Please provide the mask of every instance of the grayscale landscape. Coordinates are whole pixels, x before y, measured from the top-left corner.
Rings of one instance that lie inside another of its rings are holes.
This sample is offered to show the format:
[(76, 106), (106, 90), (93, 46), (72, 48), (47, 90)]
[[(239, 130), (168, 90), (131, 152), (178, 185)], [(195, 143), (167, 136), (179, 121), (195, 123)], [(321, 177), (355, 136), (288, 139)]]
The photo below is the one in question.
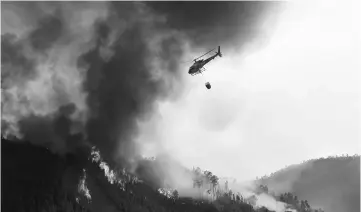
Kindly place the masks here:
[(317, 1), (123, 1), (76, 2), (58, 1), (25, 2), (7, 1), (1, 3), (1, 211), (27, 211), (155, 212), (360, 212), (360, 122), (359, 118), (360, 22), (360, 1), (317, 0)]

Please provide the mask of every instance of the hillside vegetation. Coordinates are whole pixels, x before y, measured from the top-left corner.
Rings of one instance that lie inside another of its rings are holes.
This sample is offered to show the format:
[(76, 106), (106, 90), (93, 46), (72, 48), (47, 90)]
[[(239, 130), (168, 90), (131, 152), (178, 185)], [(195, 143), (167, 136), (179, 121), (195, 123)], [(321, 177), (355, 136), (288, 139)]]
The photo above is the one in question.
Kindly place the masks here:
[[(144, 183), (137, 183), (137, 177), (122, 172), (121, 179), (119, 177), (116, 183), (104, 175), (104, 170), (102, 170), (99, 161), (90, 161), (85, 169), (86, 173), (85, 177), (86, 185), (78, 186), (79, 181), (82, 178), (76, 178), (77, 173), (77, 169), (72, 155), (62, 156), (54, 155), (45, 148), (39, 147), (26, 143), (15, 143), (2, 139), (2, 211), (64, 211), (68, 212), (73, 211), (105, 211), (185, 211), (218, 211), (210, 204), (196, 204), (186, 199), (180, 199), (176, 201), (163, 195)], [(89, 195), (92, 198), (87, 198), (85, 190), (89, 190)], [(77, 181), (74, 183), (74, 176)]]
[(324, 208), (328, 212), (360, 212), (360, 156), (356, 155), (352, 156), (342, 155), (344, 156), (339, 156), (324, 158), (310, 160), (298, 165), (291, 166), (264, 177), (259, 182), (266, 185), (272, 190), (279, 193), (287, 191), (291, 192), (303, 199), (308, 199), (311, 205)]
[[(96, 154), (89, 156), (87, 165), (79, 168), (76, 156), (69, 154), (62, 156), (52, 154), (48, 149), (32, 145), (28, 143), (21, 143), (11, 142), (2, 138), (2, 211), (9, 211), (94, 211), (115, 211), (128, 212), (132, 211), (153, 212), (163, 211), (180, 212), (191, 212), (232, 211), (243, 212), (272, 211), (264, 207), (254, 207), (257, 196), (246, 197), (242, 194), (231, 190), (219, 182), (219, 178), (210, 171), (203, 171), (199, 168), (187, 171), (193, 173), (193, 189), (198, 190), (200, 195), (197, 199), (180, 197), (178, 191), (169, 187), (161, 188), (161, 182), (151, 171), (157, 160), (144, 160), (142, 168), (138, 170), (137, 176), (130, 174), (124, 169), (117, 169), (109, 170), (100, 156)], [(255, 195), (266, 194), (287, 204), (287, 208), (301, 212), (322, 211), (313, 209), (311, 202), (296, 196), (288, 192), (276, 195), (269, 190), (267, 186), (259, 185)], [(204, 191), (212, 198), (205, 201)]]

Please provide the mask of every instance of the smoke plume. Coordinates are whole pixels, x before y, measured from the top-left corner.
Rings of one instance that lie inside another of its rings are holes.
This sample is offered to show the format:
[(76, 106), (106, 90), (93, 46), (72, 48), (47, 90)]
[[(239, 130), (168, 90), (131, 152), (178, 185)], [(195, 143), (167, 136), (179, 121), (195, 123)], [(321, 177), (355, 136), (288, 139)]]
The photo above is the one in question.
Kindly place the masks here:
[(266, 24), (272, 24), (275, 19), (265, 22), (266, 14), (278, 7), (279, 3), (265, 2), (86, 2), (7, 2), (2, 4), (2, 35), (1, 39), (2, 51), (2, 135), (14, 135), (39, 145), (45, 146), (58, 153), (74, 152), (85, 147), (96, 146), (107, 160), (123, 163), (131, 163), (139, 153), (139, 145), (133, 139), (140, 134), (138, 124), (148, 120), (156, 110), (159, 101), (176, 99), (183, 91), (183, 75), (179, 67), (179, 63), (188, 47), (206, 49), (219, 45), (226, 51), (246, 51), (250, 46), (264, 44), (268, 36), (265, 32)]
[[(3, 135), (14, 134), (35, 143), (49, 147), (56, 152), (65, 152), (70, 150), (68, 145), (72, 146), (79, 142), (78, 137), (83, 134), (81, 127), (85, 120), (86, 107), (85, 102), (86, 94), (82, 88), (85, 70), (78, 67), (76, 58), (93, 48), (94, 44), (92, 27), (95, 21), (107, 17), (108, 10), (106, 4), (91, 4), (47, 3), (43, 2), (23, 3), (18, 2), (14, 3), (4, 3), (2, 9), (7, 13), (3, 13), (2, 22), (2, 91), (2, 131)], [(15, 30), (24, 26), (27, 30), (23, 31)], [(73, 139), (75, 134), (78, 139)]]
[(249, 51), (251, 46), (256, 47), (260, 47), (267, 43), (270, 33), (269, 29), (273, 27), (277, 20), (277, 15), (285, 5), (281, 2), (216, 2), (204, 2), (200, 1), (192, 2), (183, 2), (150, 2), (149, 5), (156, 11), (166, 16), (168, 25), (173, 28), (178, 29), (187, 34), (190, 39), (191, 44), (196, 48), (203, 48), (207, 49), (221, 45), (227, 52), (232, 51), (242, 52)]
[[(107, 3), (35, 3), (5, 3), (3, 9), (7, 11), (3, 17), (2, 52), (2, 126), (3, 134), (15, 134), (25, 139), (51, 148), (57, 152), (69, 151), (76, 142), (87, 140), (91, 145), (95, 145), (106, 155), (113, 155), (115, 151), (123, 150), (125, 157), (132, 155), (136, 149), (132, 144), (132, 138), (136, 133), (136, 119), (143, 118), (151, 113), (155, 100), (168, 95), (174, 91), (170, 82), (180, 80), (177, 70), (176, 58), (182, 55), (181, 36), (163, 27), (164, 19), (152, 14), (143, 3), (115, 3), (111, 5)], [(28, 30), (20, 33), (12, 28), (16, 24), (20, 27), (28, 22), (32, 23)], [(11, 18), (15, 16), (24, 24), (12, 23)], [(156, 51), (161, 52), (162, 58), (154, 58)], [(158, 60), (158, 64), (150, 64), (154, 59)]]

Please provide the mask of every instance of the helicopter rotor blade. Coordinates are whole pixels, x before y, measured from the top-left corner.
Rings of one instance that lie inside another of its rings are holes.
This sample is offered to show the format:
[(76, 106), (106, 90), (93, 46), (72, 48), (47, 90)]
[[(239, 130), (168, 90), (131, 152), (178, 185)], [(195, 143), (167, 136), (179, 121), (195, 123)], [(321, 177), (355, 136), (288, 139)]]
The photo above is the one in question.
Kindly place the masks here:
[(215, 48), (211, 50), (199, 57), (193, 60), (196, 60), (202, 57), (216, 49), (217, 48)]
[(194, 62), (194, 60), (190, 60), (188, 61), (180, 61), (181, 64), (186, 63), (190, 63)]
[(194, 62), (198, 59), (202, 57), (215, 50), (217, 48), (215, 48), (211, 50), (201, 56), (196, 58), (192, 60), (186, 61), (182, 61), (179, 63), (190, 63)]

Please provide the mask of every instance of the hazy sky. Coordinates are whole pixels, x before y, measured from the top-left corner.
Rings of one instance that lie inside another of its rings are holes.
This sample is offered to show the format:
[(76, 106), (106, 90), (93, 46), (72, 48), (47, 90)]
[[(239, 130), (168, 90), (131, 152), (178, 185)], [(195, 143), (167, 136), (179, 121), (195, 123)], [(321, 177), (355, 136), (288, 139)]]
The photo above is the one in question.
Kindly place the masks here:
[[(213, 61), (205, 67), (209, 70), (203, 76), (187, 76), (187, 87), (183, 97), (175, 102), (159, 104), (160, 112), (150, 121), (141, 127), (142, 133), (138, 139), (151, 141), (144, 151), (149, 155), (154, 153), (161, 147), (185, 165), (189, 167), (196, 166), (213, 171), (216, 175), (235, 177), (239, 179), (247, 179), (268, 174), (285, 166), (313, 158), (344, 153), (352, 154), (359, 153), (359, 87), (360, 29), (359, 4), (356, 0), (340, 1), (292, 2), (283, 13), (268, 45), (256, 52), (249, 54), (245, 57), (227, 52), (223, 52), (224, 56)], [(203, 84), (208, 80), (212, 85), (212, 90), (207, 90)], [(187, 75), (188, 64), (184, 64), (184, 75)], [(204, 52), (193, 52), (190, 56), (200, 55)], [(160, 141), (162, 145), (152, 145)]]

